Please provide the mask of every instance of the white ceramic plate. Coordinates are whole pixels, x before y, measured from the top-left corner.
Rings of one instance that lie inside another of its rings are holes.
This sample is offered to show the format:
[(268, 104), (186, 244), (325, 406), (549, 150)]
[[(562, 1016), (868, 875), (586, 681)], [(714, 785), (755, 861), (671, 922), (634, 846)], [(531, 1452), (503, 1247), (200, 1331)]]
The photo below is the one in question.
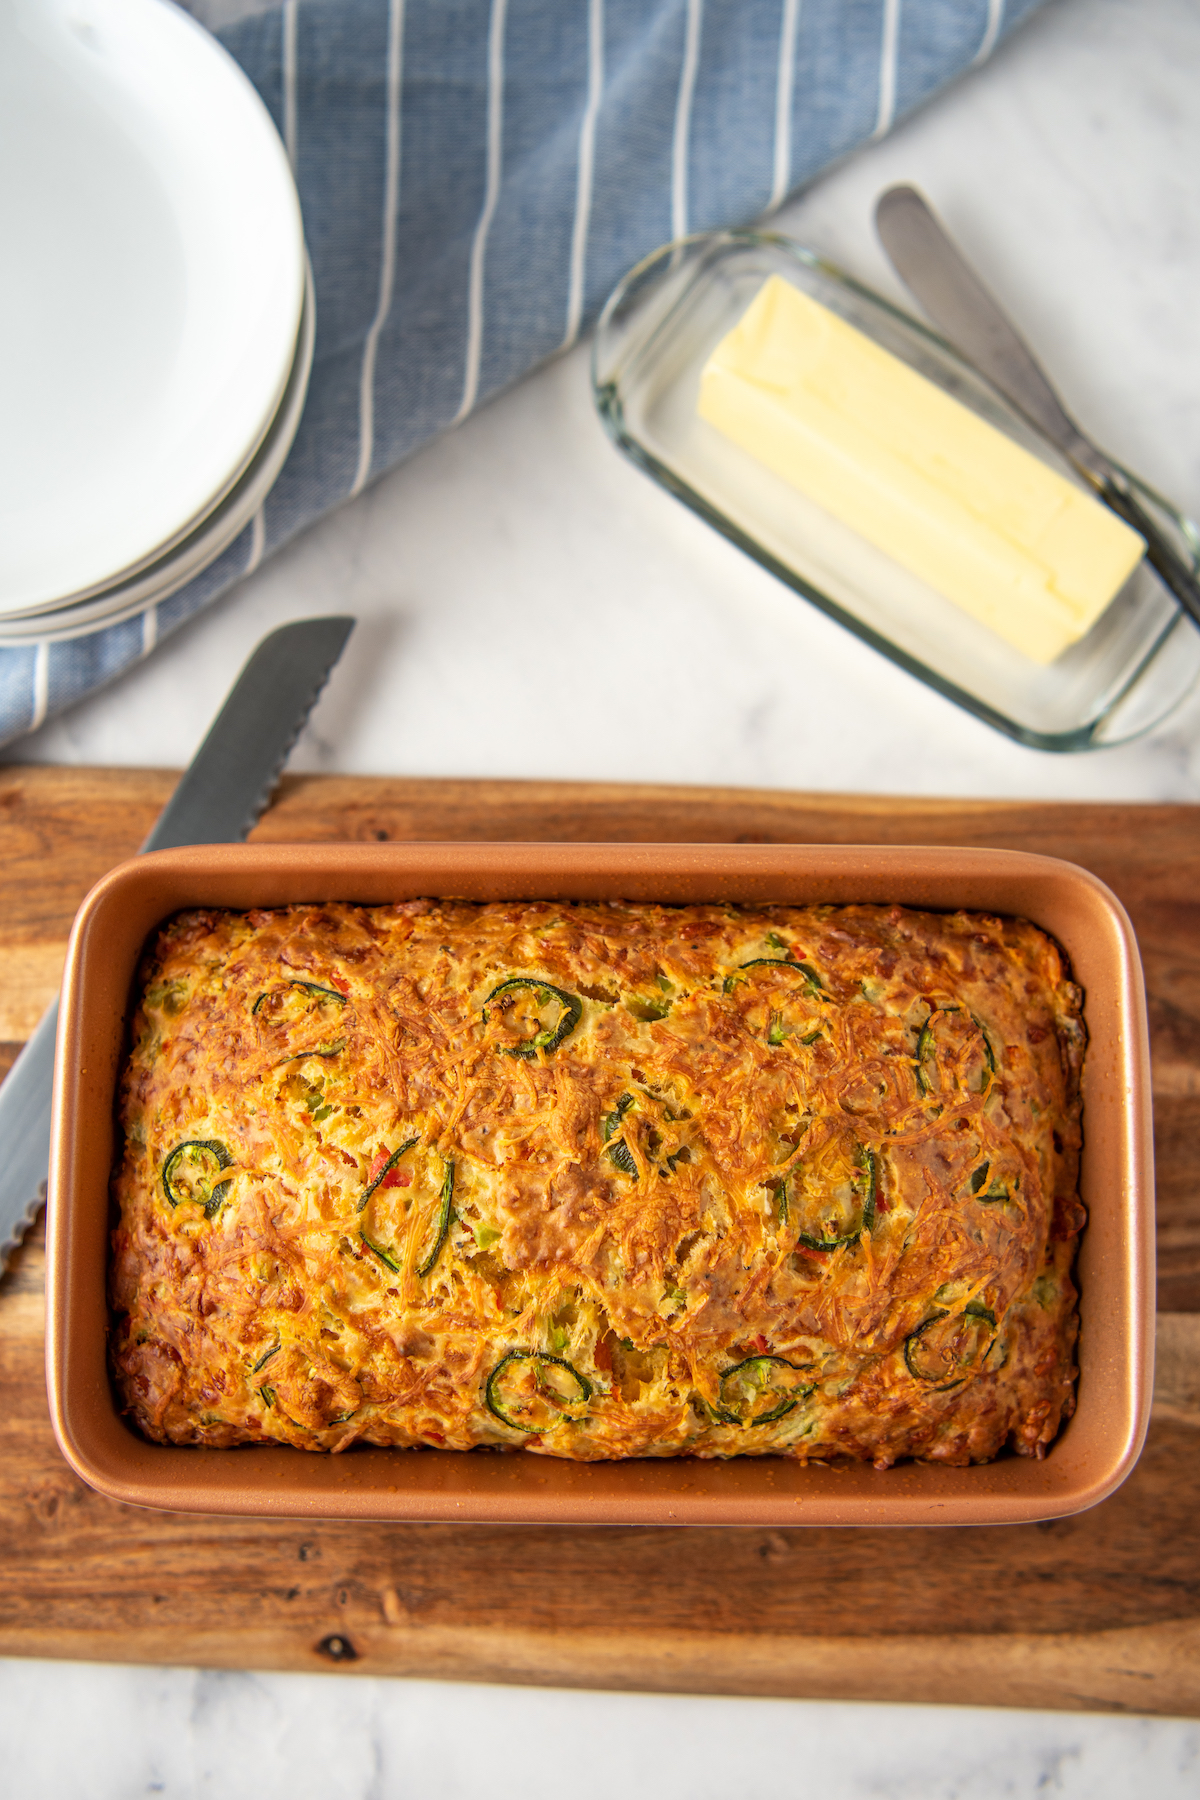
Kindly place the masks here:
[(303, 238), (295, 188), (279, 136), (251, 84), (213, 38), (164, 0), (0, 0), (0, 473), (0, 616), (79, 599), (148, 564), (197, 525), (244, 472), (278, 410), (293, 361), (303, 296)]
[(136, 575), (119, 582), (90, 599), (28, 617), (0, 617), (0, 647), (16, 647), (81, 638), (144, 612), (154, 603), (166, 599), (212, 563), (237, 538), (262, 505), (282, 469), (302, 417), (315, 340), (315, 302), (310, 270), (295, 355), (280, 407), (244, 473), (216, 508), (169, 552)]

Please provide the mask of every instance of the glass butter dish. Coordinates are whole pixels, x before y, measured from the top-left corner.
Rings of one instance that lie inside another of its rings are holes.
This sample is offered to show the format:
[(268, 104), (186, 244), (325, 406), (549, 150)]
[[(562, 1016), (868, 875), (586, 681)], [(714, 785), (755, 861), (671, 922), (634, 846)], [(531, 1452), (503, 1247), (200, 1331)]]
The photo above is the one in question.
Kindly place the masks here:
[[(1183, 698), (1200, 674), (1200, 636), (1144, 558), (1087, 633), (1049, 664), (1036, 663), (822, 508), (696, 413), (701, 373), (715, 348), (745, 313), (769, 276), (780, 275), (1077, 486), (1091, 491), (1048, 440), (940, 336), (798, 244), (777, 234), (723, 231), (665, 246), (639, 263), (613, 292), (598, 323), (593, 359), (594, 398), (607, 430), (631, 460), (792, 588), (914, 675), (996, 728), (1032, 747), (1063, 751), (1115, 745), (1152, 729)], [(1200, 567), (1200, 532), (1161, 497), (1130, 475), (1137, 497), (1192, 567)]]

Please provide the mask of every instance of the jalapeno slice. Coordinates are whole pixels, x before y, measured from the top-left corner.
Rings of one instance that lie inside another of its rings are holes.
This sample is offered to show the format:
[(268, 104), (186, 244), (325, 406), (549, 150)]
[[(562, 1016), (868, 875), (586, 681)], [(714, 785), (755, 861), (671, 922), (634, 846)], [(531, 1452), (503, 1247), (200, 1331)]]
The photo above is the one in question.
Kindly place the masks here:
[(432, 1246), (427, 1255), (417, 1267), (416, 1274), (422, 1278), (431, 1272), (437, 1261), (448, 1233), (451, 1220), (455, 1178), (455, 1165), (452, 1160), (445, 1164), (445, 1174), (439, 1197), (439, 1209)]
[[(718, 1416), (722, 1422), (742, 1426), (759, 1426), (777, 1421), (791, 1411), (814, 1391), (815, 1384), (789, 1381), (789, 1375), (803, 1376), (807, 1371), (785, 1358), (771, 1353), (760, 1353), (740, 1361), (724, 1371), (720, 1379)], [(775, 1397), (775, 1404), (760, 1412), (751, 1411), (756, 1399)]]
[(366, 1208), (372, 1196), (401, 1157), (419, 1142), (419, 1138), (415, 1137), (402, 1143), (388, 1158), (376, 1176), (363, 1191), (356, 1204), (356, 1213), (361, 1214)]
[[(636, 1162), (625, 1140), (621, 1139), (607, 1149), (606, 1154), (615, 1167), (635, 1181), (639, 1178)], [(613, 1111), (602, 1118), (603, 1136), (607, 1145), (621, 1127), (625, 1113), (634, 1105), (634, 1096), (627, 1093), (619, 1098)]]
[(981, 1303), (972, 1302), (959, 1314), (937, 1311), (919, 1325), (905, 1340), (903, 1351), (906, 1368), (914, 1378), (930, 1385), (940, 1393), (959, 1387), (982, 1363), (995, 1340), (996, 1320), (994, 1313)]
[[(840, 1246), (858, 1243), (864, 1230), (869, 1234), (873, 1230), (876, 1216), (878, 1177), (878, 1157), (874, 1151), (860, 1147), (857, 1159), (865, 1181), (865, 1189), (859, 1221), (846, 1232), (831, 1237), (814, 1235), (802, 1231), (797, 1233), (797, 1244), (806, 1248), (819, 1251), (830, 1251)], [(786, 1182), (784, 1201), (786, 1208)]]
[(257, 1015), (263, 1004), (275, 994), (287, 992), (291, 989), (298, 989), (321, 1000), (331, 1000), (340, 1006), (347, 1005), (347, 997), (331, 987), (300, 979), (293, 979), (258, 994), (251, 1008), (251, 1016)]
[(366, 1249), (391, 1271), (397, 1274), (401, 1273), (400, 1265), (392, 1256), (368, 1237), (365, 1231), (360, 1231), (360, 1238)]
[[(455, 1163), (451, 1160), (445, 1164), (445, 1172), (440, 1192), (432, 1242), (428, 1251), (414, 1270), (420, 1279), (431, 1272), (437, 1261), (447, 1237), (451, 1220), (455, 1180)], [(371, 1197), (400, 1158), (420, 1141), (417, 1137), (404, 1142), (387, 1160), (374, 1180), (359, 1199), (356, 1210), (360, 1214), (364, 1211)], [(361, 1240), (369, 1251), (394, 1272), (400, 1273), (400, 1265), (391, 1254), (367, 1236), (366, 1231), (360, 1231)]]
[[(567, 1411), (568, 1407), (586, 1407), (594, 1392), (591, 1382), (563, 1357), (536, 1350), (514, 1349), (505, 1354), (487, 1377), (483, 1394), (485, 1406), (502, 1424), (533, 1434), (548, 1429), (563, 1419), (576, 1420), (580, 1414)], [(506, 1397), (501, 1390), (501, 1377), (521, 1364), (533, 1365), (533, 1393)], [(527, 1423), (522, 1418), (511, 1416), (512, 1411), (529, 1412), (538, 1405), (550, 1417)], [(564, 1391), (568, 1377), (578, 1391), (574, 1395)]]
[(972, 1012), (969, 1016), (979, 1032), (982, 1039), (986, 1064), (990, 1073), (995, 1074), (997, 1066), (994, 1052), (992, 1047), (987, 1029), (977, 1015)]
[(337, 1056), (345, 1049), (346, 1039), (342, 1038), (323, 1044), (319, 1044), (286, 1059), (281, 1067), (296, 1061), (306, 1060), (312, 1057), (327, 1059)]
[(542, 979), (525, 977), (511, 977), (497, 985), (488, 995), (483, 1007), (483, 1022), (487, 1020), (487, 1006), (502, 995), (524, 989), (535, 990), (539, 1005), (546, 1005), (556, 999), (563, 1009), (554, 1025), (543, 1027), (522, 1043), (514, 1046), (499, 1046), (502, 1054), (527, 1058), (536, 1057), (538, 1051), (543, 1050), (548, 1054), (556, 1050), (577, 1026), (582, 1015), (582, 1003), (576, 996)]
[(750, 959), (725, 978), (722, 991), (728, 995), (745, 977), (743, 971), (764, 966), (775, 966), (791, 969), (802, 975), (811, 989), (817, 994), (824, 995), (824, 987), (817, 972), (807, 963), (790, 956), (776, 957), (762, 957)]
[(990, 1163), (984, 1162), (975, 1169), (970, 1178), (970, 1188), (973, 1195), (981, 1204), (994, 1204), (1008, 1202), (1010, 1195), (1007, 1186), (998, 1178), (993, 1178), (989, 1184)]
[(916, 1056), (916, 1079), (919, 1092), (924, 1096), (932, 1091), (932, 1083), (924, 1065), (932, 1058), (936, 1063), (936, 1042), (933, 1030), (933, 1022), (936, 1017), (956, 1013), (959, 1009), (955, 1006), (945, 1007), (933, 1007), (921, 1028), (918, 1038)]
[[(936, 1062), (936, 1042), (932, 1028), (935, 1018), (959, 1013), (962, 1009), (955, 1005), (933, 1007), (918, 1036), (915, 1073), (919, 1092), (924, 1096), (932, 1091), (932, 1084), (925, 1065), (932, 1059)], [(968, 1017), (980, 1036), (987, 1073), (995, 1076), (997, 1066), (995, 1056), (988, 1033), (982, 1021), (973, 1013), (967, 1013)], [(985, 1076), (982, 1086), (986, 1090), (989, 1084)]]
[[(225, 1199), (232, 1184), (232, 1179), (214, 1182), (215, 1175), (233, 1164), (233, 1158), (225, 1145), (217, 1140), (188, 1140), (178, 1145), (171, 1151), (163, 1165), (162, 1180), (165, 1197), (173, 1208), (182, 1201), (194, 1201), (203, 1205), (205, 1217), (211, 1219), (217, 1212)], [(190, 1169), (196, 1169), (186, 1189), (183, 1185), (184, 1175)]]

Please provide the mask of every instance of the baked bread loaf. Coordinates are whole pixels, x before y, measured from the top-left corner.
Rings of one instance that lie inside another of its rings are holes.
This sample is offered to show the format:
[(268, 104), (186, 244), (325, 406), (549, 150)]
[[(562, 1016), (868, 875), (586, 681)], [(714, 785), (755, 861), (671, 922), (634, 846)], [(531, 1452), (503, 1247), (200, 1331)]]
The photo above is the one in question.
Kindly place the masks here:
[(193, 911), (166, 923), (145, 958), (120, 1097), (111, 1278), (113, 1372), (129, 1415), (154, 1441), (219, 1446), (273, 1442), (338, 1452), (354, 1445), (519, 1448), (575, 1459), (778, 1453), (801, 1459), (983, 1461), (1008, 1448), (1041, 1456), (1073, 1406), (1081, 1059), (1081, 997), (1053, 940), (1024, 920), (879, 907), (419, 902), (380, 908), (328, 903), (245, 913)]

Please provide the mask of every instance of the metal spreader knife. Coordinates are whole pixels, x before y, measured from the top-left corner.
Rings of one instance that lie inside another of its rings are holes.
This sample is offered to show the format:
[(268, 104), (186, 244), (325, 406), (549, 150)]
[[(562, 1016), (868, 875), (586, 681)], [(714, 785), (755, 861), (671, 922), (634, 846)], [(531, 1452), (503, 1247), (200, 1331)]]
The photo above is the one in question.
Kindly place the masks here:
[(1050, 440), (1094, 487), (1099, 498), (1145, 539), (1147, 560), (1185, 613), (1200, 626), (1200, 581), (1135, 496), (1125, 472), (1086, 436), (1067, 412), (1039, 364), (922, 194), (907, 184), (886, 189), (876, 204), (876, 229), (891, 262), (925, 312), (958, 350)]
[[(294, 743), (355, 625), (354, 618), (336, 616), (298, 621), (278, 629), (261, 641), (244, 667), (221, 710), (142, 849), (142, 853), (185, 845), (242, 841), (265, 809)], [(8, 1149), (0, 1168), (0, 1273), (24, 1236), (44, 1200), (49, 1158), (52, 1081), (58, 1009), (57, 998), (42, 1019), (0, 1088), (0, 1140)]]

